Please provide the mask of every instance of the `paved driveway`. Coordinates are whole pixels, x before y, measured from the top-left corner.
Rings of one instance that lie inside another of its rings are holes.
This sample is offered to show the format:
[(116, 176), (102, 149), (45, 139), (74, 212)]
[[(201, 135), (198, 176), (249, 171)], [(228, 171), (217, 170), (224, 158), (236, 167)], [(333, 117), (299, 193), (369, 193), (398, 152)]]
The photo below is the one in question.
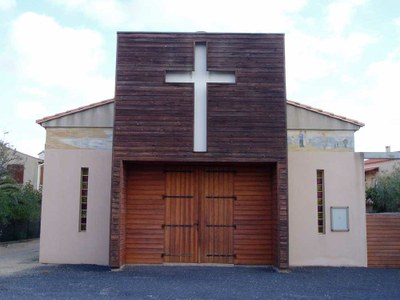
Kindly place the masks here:
[[(31, 268), (0, 274), (0, 299), (159, 299), (400, 299), (400, 269), (332, 268), (296, 268), (287, 273), (278, 273), (269, 268), (257, 267), (170, 267), (163, 266), (143, 267), (128, 267), (121, 271), (110, 271), (108, 267), (67, 265), (41, 265), (31, 264)], [(1, 268), (5, 259), (0, 258)]]
[(35, 239), (27, 242), (0, 243), (0, 275), (9, 275), (23, 270), (27, 270), (35, 267), (39, 265), (38, 261), (39, 257), (39, 239)]

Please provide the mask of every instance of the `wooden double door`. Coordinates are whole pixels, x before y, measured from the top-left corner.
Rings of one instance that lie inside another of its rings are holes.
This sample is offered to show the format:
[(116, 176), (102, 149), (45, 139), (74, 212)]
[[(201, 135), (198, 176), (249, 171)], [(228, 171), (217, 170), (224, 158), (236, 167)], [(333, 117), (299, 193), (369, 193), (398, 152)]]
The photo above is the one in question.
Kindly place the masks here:
[(206, 263), (233, 263), (234, 259), (233, 236), (234, 231), (233, 216), (235, 195), (234, 194), (234, 183), (235, 171), (229, 168), (189, 167), (180, 167), (176, 168), (168, 168), (164, 171), (166, 175), (165, 188), (165, 224), (163, 224), (165, 243), (163, 257), (165, 262)]
[(273, 213), (273, 166), (218, 165), (214, 166), (168, 165), (164, 166), (149, 164), (147, 165), (130, 165), (126, 173), (126, 185), (125, 216), (123, 220), (124, 238), (124, 261), (128, 264), (194, 263), (257, 264), (272, 264), (273, 256), (273, 230), (274, 226)]

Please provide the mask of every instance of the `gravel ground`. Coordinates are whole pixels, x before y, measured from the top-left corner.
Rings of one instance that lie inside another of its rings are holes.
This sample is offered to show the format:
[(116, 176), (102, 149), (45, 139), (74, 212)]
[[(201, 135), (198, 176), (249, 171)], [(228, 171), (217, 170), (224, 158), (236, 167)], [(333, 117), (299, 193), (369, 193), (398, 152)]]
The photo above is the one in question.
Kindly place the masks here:
[(143, 266), (127, 267), (121, 271), (112, 271), (107, 267), (84, 265), (45, 265), (31, 264), (31, 267), (0, 274), (0, 299), (400, 299), (400, 269), (335, 268), (295, 268), (286, 273), (279, 273), (270, 268), (260, 267), (209, 267)]
[(0, 275), (10, 275), (16, 272), (30, 269), (34, 267), (39, 266), (38, 260), (39, 256), (39, 239), (30, 240), (22, 242), (0, 243)]

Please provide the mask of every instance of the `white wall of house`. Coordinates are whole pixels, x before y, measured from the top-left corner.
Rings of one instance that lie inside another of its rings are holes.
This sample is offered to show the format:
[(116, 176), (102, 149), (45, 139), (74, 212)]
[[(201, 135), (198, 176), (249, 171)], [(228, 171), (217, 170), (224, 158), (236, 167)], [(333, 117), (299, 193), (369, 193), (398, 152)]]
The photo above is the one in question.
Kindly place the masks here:
[[(109, 255), (110, 190), (111, 184), (111, 163), (112, 155), (111, 151), (99, 150), (81, 150), (47, 149), (45, 153), (46, 157), (46, 168), (44, 175), (40, 248), (40, 263), (91, 264), (108, 265)], [(87, 231), (79, 232), (80, 191), (81, 167), (89, 167)]]
[(38, 173), (38, 169), (39, 159), (27, 155), (23, 156), (21, 155), (22, 160), (24, 167), (24, 180), (23, 178), (24, 183), (28, 183), (29, 182), (35, 187), (37, 187)]
[[(350, 152), (346, 153), (328, 152), (289, 152), (288, 157), (289, 185), (289, 261), (291, 266), (367, 266), (366, 217), (365, 207), (364, 166), (362, 154)], [(317, 196), (316, 173), (317, 168), (324, 170), (325, 184), (325, 234), (318, 233), (317, 216)], [(349, 207), (349, 232), (331, 232), (330, 207)]]

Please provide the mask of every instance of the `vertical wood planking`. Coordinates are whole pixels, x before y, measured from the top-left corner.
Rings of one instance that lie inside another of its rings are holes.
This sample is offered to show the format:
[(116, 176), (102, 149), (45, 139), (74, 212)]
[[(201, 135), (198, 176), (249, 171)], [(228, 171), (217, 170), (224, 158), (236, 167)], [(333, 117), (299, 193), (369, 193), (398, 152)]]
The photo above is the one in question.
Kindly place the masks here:
[[(273, 245), (273, 222), (272, 218), (273, 200), (273, 173), (276, 168), (264, 165), (251, 167), (237, 166), (177, 166), (165, 167), (166, 171), (160, 166), (133, 165), (127, 172), (126, 233), (126, 263), (197, 263), (272, 264), (274, 252)], [(193, 225), (192, 227), (166, 226), (162, 225)], [(199, 227), (194, 225), (199, 222)]]
[(234, 248), (236, 255), (235, 264), (273, 264), (273, 242), (272, 238), (273, 234), (272, 209), (273, 198), (272, 189), (272, 168), (265, 167), (261, 168), (244, 168), (239, 170), (235, 178), (235, 193), (237, 200), (234, 204), (234, 222), (237, 227), (234, 233)]
[(287, 269), (289, 266), (289, 240), (288, 236), (289, 232), (288, 223), (288, 182), (287, 161), (281, 161), (276, 164), (276, 168), (273, 175), (277, 179), (273, 187), (274, 191), (273, 204), (274, 208), (271, 210), (276, 213), (277, 228), (276, 229), (276, 253), (275, 251), (276, 261), (275, 266), (282, 269)]
[[(128, 160), (205, 162), (214, 161), (240, 162), (251, 160), (260, 162), (282, 160), (286, 160), (286, 108), (284, 46), (284, 37), (280, 34), (209, 34), (205, 33), (183, 34), (127, 33), (118, 33), (115, 104), (114, 158)], [(193, 101), (194, 89), (193, 84), (165, 83), (165, 71), (170, 70), (194, 70), (194, 42), (203, 41), (207, 43), (207, 65), (209, 71), (234, 71), (236, 75), (236, 84), (207, 84), (208, 134), (208, 152), (200, 154), (193, 152)]]
[(234, 173), (232, 169), (220, 167), (214, 168), (208, 167), (203, 171), (204, 183), (202, 202), (204, 208), (202, 218), (202, 224), (201, 229), (202, 233), (201, 262), (210, 263), (233, 263), (233, 234), (233, 212), (234, 190), (233, 186), (234, 180)]
[[(198, 262), (197, 251), (198, 246), (197, 227), (198, 200), (195, 195), (196, 183), (197, 176), (194, 170), (190, 167), (173, 167), (173, 170), (166, 170), (166, 192), (165, 205), (166, 209), (165, 214), (165, 251), (164, 262), (186, 262), (184, 263)], [(192, 227), (187, 227), (188, 224)]]
[(400, 268), (400, 214), (367, 214), (367, 230), (368, 264), (369, 267), (391, 268)]
[(127, 172), (128, 182), (126, 202), (126, 264), (145, 263), (153, 264), (156, 263), (162, 263), (162, 254), (164, 251), (164, 233), (163, 229), (165, 209), (163, 195), (165, 191), (165, 175), (159, 167), (151, 167), (147, 166), (133, 165)]
[[(284, 38), (283, 34), (219, 34), (197, 33), (188, 34), (178, 33), (137, 33), (122, 32), (118, 34), (113, 151), (112, 214), (110, 233), (110, 265), (115, 268), (124, 264), (125, 232), (123, 198), (120, 181), (124, 179), (119, 172), (123, 161), (147, 162), (214, 163), (278, 163), (286, 168), (287, 152)], [(209, 70), (221, 71), (226, 70), (235, 71), (237, 82), (231, 85), (221, 84), (208, 84), (208, 153), (193, 153), (193, 86), (189, 84), (165, 84), (165, 70), (193, 70), (193, 46), (196, 41), (207, 42), (207, 60)], [(279, 255), (275, 264), (281, 267), (287, 265), (287, 218), (283, 215), (287, 205), (287, 191), (282, 191), (280, 187), (277, 195), (276, 236)]]

